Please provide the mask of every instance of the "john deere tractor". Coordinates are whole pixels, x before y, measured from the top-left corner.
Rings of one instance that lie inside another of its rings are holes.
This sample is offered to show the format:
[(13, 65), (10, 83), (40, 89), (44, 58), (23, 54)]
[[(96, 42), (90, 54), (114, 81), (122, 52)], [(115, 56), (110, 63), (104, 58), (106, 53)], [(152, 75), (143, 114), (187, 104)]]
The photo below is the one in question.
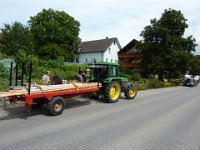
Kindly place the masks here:
[(124, 92), (126, 98), (129, 99), (133, 99), (136, 97), (137, 93), (136, 87), (135, 87), (134, 83), (129, 82), (127, 78), (121, 77), (119, 75), (119, 64), (117, 63), (116, 63), (101, 62), (97, 63), (87, 67), (85, 71), (85, 81), (88, 82), (100, 82), (102, 85), (102, 87), (99, 93), (94, 93), (94, 95), (102, 95), (104, 100), (105, 100), (110, 103), (117, 102), (121, 94), (121, 92)]

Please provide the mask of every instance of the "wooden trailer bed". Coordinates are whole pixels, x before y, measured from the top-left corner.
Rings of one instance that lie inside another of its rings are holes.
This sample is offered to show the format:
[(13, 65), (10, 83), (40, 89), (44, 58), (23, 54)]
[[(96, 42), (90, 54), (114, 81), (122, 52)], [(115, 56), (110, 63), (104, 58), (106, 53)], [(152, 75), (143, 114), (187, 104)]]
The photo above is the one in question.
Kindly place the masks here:
[[(80, 90), (92, 88), (97, 88), (99, 87), (99, 83), (76, 83), (72, 82), (68, 84), (52, 85), (33, 85), (31, 86), (30, 95), (34, 94), (41, 94), (51, 92), (63, 91), (72, 90), (76, 90), (78, 92)], [(22, 95), (28, 95), (28, 91), (26, 87), (22, 86), (15, 86), (17, 87), (12, 87), (8, 90), (5, 92), (0, 92), (0, 98), (3, 97), (19, 96)]]

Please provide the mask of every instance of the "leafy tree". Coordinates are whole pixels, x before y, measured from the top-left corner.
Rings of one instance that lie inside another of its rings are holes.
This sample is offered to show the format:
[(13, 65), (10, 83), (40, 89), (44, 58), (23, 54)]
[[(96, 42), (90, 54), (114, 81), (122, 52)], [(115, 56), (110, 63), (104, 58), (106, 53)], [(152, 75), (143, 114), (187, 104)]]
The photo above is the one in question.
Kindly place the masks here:
[(6, 58), (7, 56), (0, 51), (0, 60)]
[(48, 61), (41, 60), (39, 61), (39, 65), (45, 67), (47, 69), (51, 68), (55, 68), (62, 69), (62, 65), (63, 67), (65, 63), (64, 62), (64, 58), (62, 57), (57, 58), (59, 59), (53, 60), (46, 60)]
[(188, 71), (191, 73), (189, 74), (196, 75), (200, 75), (200, 56), (193, 56), (192, 58), (191, 56), (189, 63), (190, 63)]
[(8, 70), (1, 62), (0, 64), (0, 81), (5, 80), (8, 78)]
[(7, 24), (4, 25), (4, 26), (1, 30), (0, 46), (0, 51), (5, 54), (9, 56), (15, 56), (15, 55), (19, 50), (23, 50), (27, 53), (31, 53), (32, 49), (32, 38), (31, 33), (29, 29), (29, 27), (27, 27), (18, 22), (16, 22), (11, 25)]
[(8, 86), (8, 76), (9, 72), (7, 68), (1, 63), (0, 64), (0, 91), (3, 90), (5, 90)]
[(196, 45), (195, 40), (192, 36), (187, 37), (183, 37), (185, 30), (188, 26), (186, 23), (187, 19), (184, 18), (183, 14), (179, 11), (173, 9), (169, 9), (164, 11), (159, 20), (155, 19), (151, 19), (151, 25), (146, 26), (140, 35), (145, 39), (140, 43), (142, 43), (140, 48), (144, 51), (144, 68), (147, 74), (159, 75), (160, 80), (164, 78), (164, 77), (171, 78), (177, 77), (186, 72), (189, 66), (189, 60), (187, 59), (191, 57), (191, 52), (195, 50)]
[(80, 40), (78, 36), (79, 34), (80, 28), (79, 30), (80, 23), (77, 21), (72, 17), (63, 11), (55, 11), (52, 9), (44, 9), (39, 13), (35, 16), (30, 18), (29, 22), (28, 22), (31, 28), (31, 31), (33, 35), (34, 39), (36, 52), (40, 58), (45, 59), (56, 59), (61, 56), (65, 58), (65, 60), (70, 61), (72, 61), (74, 56), (74, 49), (77, 44), (79, 44)]

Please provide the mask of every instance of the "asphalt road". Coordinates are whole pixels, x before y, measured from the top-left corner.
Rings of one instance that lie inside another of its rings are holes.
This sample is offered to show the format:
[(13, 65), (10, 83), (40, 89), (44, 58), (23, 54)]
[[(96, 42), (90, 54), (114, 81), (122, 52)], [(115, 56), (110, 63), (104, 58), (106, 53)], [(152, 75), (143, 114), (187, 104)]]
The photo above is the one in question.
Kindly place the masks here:
[(92, 100), (89, 104), (86, 99), (85, 102), (76, 99), (69, 103), (62, 115), (54, 117), (48, 115), (44, 112), (31, 116), (7, 120), (0, 121), (0, 150), (200, 150), (200, 86), (192, 88), (186, 87), (178, 87), (141, 91), (138, 94), (135, 100), (126, 100), (122, 98), (118, 103), (110, 104), (99, 102)]

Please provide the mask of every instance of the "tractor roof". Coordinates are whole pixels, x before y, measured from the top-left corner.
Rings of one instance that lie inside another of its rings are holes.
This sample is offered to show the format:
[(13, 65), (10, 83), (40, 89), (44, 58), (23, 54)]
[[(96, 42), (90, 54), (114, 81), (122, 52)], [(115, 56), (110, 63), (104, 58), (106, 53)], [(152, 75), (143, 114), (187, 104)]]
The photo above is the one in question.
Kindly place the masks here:
[(95, 65), (106, 65), (115, 66), (119, 66), (119, 64), (118, 63), (106, 62), (97, 62), (99, 63), (95, 63)]

